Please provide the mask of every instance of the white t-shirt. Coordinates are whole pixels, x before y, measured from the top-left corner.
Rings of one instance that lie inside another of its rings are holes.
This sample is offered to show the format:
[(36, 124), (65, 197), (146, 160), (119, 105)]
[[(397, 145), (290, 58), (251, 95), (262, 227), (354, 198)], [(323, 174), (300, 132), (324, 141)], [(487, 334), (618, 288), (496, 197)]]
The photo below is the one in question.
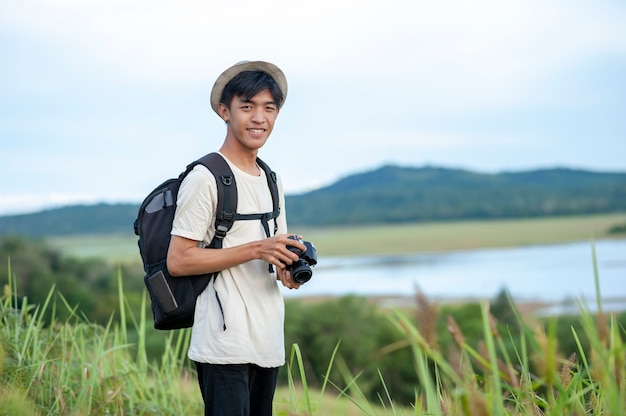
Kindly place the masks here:
[[(239, 364), (250, 363), (265, 367), (278, 367), (285, 363), (284, 342), (284, 302), (275, 274), (268, 271), (268, 263), (261, 260), (254, 260), (223, 271), (214, 279), (197, 299), (190, 346), (188, 353), (189, 358), (197, 362), (217, 364)], [(197, 165), (181, 184), (178, 196), (177, 208), (171, 234), (202, 242), (202, 247), (209, 244), (215, 231), (215, 213), (217, 201), (217, 188), (215, 178), (205, 166)], [(235, 176), (238, 194), (238, 213), (242, 214), (272, 212), (272, 199), (264, 171), (258, 176), (251, 175), (241, 170), (227, 160)], [(236, 246), (248, 242), (267, 238), (260, 220), (240, 220), (235, 222), (223, 241), (223, 248)], [(282, 184), (279, 178), (278, 182), (281, 212), (277, 220), (278, 233), (286, 233), (286, 221)], [(275, 226), (270, 220), (270, 233)]]

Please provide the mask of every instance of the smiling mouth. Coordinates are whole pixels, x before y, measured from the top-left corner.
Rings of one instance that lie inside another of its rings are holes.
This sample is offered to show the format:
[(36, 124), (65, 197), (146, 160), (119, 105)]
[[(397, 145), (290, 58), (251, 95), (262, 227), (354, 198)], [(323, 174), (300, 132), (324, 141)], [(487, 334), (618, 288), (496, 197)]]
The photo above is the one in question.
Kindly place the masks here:
[(265, 132), (265, 129), (255, 128), (249, 128), (248, 131), (250, 131), (252, 133), (261, 133)]

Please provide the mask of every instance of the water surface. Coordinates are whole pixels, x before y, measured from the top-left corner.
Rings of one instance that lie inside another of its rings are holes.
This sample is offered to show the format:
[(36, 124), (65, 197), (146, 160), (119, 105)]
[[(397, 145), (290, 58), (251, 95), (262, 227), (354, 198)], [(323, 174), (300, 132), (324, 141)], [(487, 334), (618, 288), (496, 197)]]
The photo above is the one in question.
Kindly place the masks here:
[[(436, 253), (418, 253), (407, 255), (392, 255), (320, 258), (312, 279), (298, 291), (282, 289), (286, 297), (330, 295), (336, 296), (352, 294), (363, 295), (410, 295), (415, 293), (418, 286), (428, 297), (447, 298), (492, 298), (506, 286), (515, 299), (555, 301), (583, 297), (593, 300), (595, 295), (593, 259), (591, 243), (587, 241), (575, 243)], [(596, 241), (595, 245), (601, 292), (604, 298), (617, 297), (626, 298), (626, 239)]]

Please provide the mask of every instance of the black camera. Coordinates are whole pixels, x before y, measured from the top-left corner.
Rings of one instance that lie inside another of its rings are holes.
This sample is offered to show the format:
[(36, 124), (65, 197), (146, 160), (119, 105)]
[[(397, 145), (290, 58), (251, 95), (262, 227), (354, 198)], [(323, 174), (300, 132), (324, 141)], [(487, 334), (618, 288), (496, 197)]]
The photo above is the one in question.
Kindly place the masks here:
[(312, 276), (312, 271), (311, 266), (315, 266), (317, 263), (316, 247), (312, 243), (300, 239), (295, 236), (289, 236), (288, 238), (298, 241), (306, 246), (306, 250), (303, 252), (298, 248), (294, 246), (287, 246), (288, 250), (298, 255), (300, 259), (287, 266), (287, 269), (290, 273), (293, 280), (298, 283), (301, 284), (308, 282)]

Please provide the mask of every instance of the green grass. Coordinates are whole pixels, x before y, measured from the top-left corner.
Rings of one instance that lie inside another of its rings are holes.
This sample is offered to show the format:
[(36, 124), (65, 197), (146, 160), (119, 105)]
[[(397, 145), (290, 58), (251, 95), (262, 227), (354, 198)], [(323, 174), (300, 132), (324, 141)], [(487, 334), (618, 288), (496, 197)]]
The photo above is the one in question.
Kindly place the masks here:
[[(128, 318), (136, 324), (140, 335), (137, 348), (131, 348), (125, 324), (127, 309), (123, 302), (120, 306), (119, 319), (111, 319), (106, 326), (91, 324), (75, 312), (67, 321), (58, 321), (53, 317), (50, 322), (44, 322), (43, 316), (46, 309), (64, 308), (76, 312), (61, 296), (61, 305), (53, 300), (55, 292), (52, 288), (44, 305), (29, 305), (26, 299), (16, 299), (14, 281), (9, 281), (0, 300), (0, 388), (0, 414), (20, 416), (33, 415), (93, 415), (116, 414), (167, 415), (198, 414), (202, 413), (202, 404), (196, 393), (196, 382), (187, 369), (186, 350), (184, 346), (188, 341), (188, 331), (171, 332), (166, 342), (165, 352), (159, 362), (148, 362), (145, 352), (146, 316)], [(121, 294), (122, 282), (120, 275), (118, 279)], [(17, 303), (21, 305), (17, 308), (12, 308)]]
[(117, 263), (141, 262), (137, 242), (138, 238), (132, 234), (124, 235), (114, 234), (108, 235), (85, 235), (69, 236), (51, 237), (46, 240), (51, 246), (56, 248), (69, 255), (81, 258), (104, 258), (109, 259)]
[(560, 243), (576, 241), (589, 241), (590, 237), (601, 238), (609, 237), (609, 229), (626, 218), (626, 214), (607, 214), (594, 216), (558, 217), (527, 219), (422, 223), (319, 229), (297, 229), (291, 230), (302, 235), (308, 240), (314, 242), (320, 255), (345, 255), (388, 254), (488, 248)]
[[(359, 375), (350, 373), (348, 365), (340, 357), (340, 344), (328, 358), (328, 366), (320, 391), (309, 388), (301, 351), (309, 346), (293, 344), (288, 361), (289, 386), (279, 389), (275, 403), (277, 415), (447, 415), (453, 416), (548, 415), (626, 415), (626, 332), (610, 315), (590, 313), (585, 304), (580, 305), (580, 331), (572, 328), (571, 335), (577, 342), (578, 350), (576, 356), (562, 357), (558, 352), (554, 325), (529, 327), (518, 314), (519, 328), (502, 333), (490, 312), (488, 303), (482, 305), (482, 342), (470, 346), (454, 321), (449, 321), (448, 329), (457, 344), (454, 350), (442, 351), (425, 337), (419, 327), (399, 309), (389, 315), (390, 324), (400, 336), (400, 341), (384, 347), (387, 352), (407, 347), (413, 355), (412, 365), (418, 380), (414, 387), (415, 397), (411, 408), (398, 407), (387, 391), (384, 378), (379, 378), (384, 393), (377, 402), (368, 401), (359, 386)], [(120, 303), (118, 313), (104, 327), (89, 323), (76, 312), (67, 321), (43, 320), (45, 310), (63, 308), (74, 311), (74, 307), (61, 300), (56, 303), (53, 289), (42, 305), (29, 305), (26, 299), (16, 299), (14, 282), (11, 278), (0, 296), (0, 415), (182, 415), (203, 413), (193, 371), (185, 357), (190, 331), (172, 331), (165, 341), (164, 353), (159, 360), (149, 363), (145, 350), (147, 324), (146, 315), (131, 316), (124, 298), (122, 278), (118, 276)], [(136, 345), (130, 344), (126, 322), (130, 322), (139, 335)], [(330, 368), (339, 368), (343, 380), (329, 379)], [(513, 338), (521, 340), (512, 355), (507, 345)], [(580, 340), (584, 334), (592, 348), (584, 349)], [(599, 278), (595, 267), (595, 285), (599, 288)]]
[[(119, 309), (105, 327), (89, 323), (52, 288), (43, 305), (30, 305), (26, 299), (16, 299), (15, 279), (9, 279), (0, 295), (0, 415), (22, 416), (99, 415), (190, 415), (203, 413), (203, 405), (197, 385), (195, 372), (186, 356), (191, 330), (170, 331), (164, 343), (164, 352), (158, 361), (148, 362), (145, 346), (148, 331), (152, 331), (144, 313), (138, 317), (132, 316), (124, 298), (122, 276), (118, 275), (120, 302)], [(321, 400), (316, 406), (331, 410), (331, 414), (358, 414), (358, 408), (347, 398), (306, 388), (297, 388), (293, 383), (291, 387), (279, 388), (276, 395), (276, 415), (311, 414), (292, 410), (301, 408), (300, 399), (301, 393), (307, 396), (307, 408), (311, 408), (313, 400)], [(59, 322), (54, 316), (48, 321), (43, 318), (45, 310), (63, 308), (72, 312), (71, 318)], [(135, 344), (131, 343), (126, 322), (131, 322), (139, 337)], [(12, 274), (9, 264), (8, 276)], [(143, 304), (141, 310), (147, 310)]]
[[(517, 313), (519, 328), (516, 332), (509, 327), (506, 333), (502, 333), (486, 302), (482, 304), (482, 326), (483, 340), (477, 345), (469, 345), (456, 323), (449, 319), (448, 329), (456, 343), (456, 351), (442, 351), (424, 336), (418, 327), (402, 311), (395, 311), (389, 320), (405, 338), (394, 348), (410, 348), (413, 354), (413, 365), (419, 381), (415, 388), (415, 400), (411, 409), (397, 407), (389, 396), (381, 397), (379, 404), (366, 401), (358, 386), (358, 375), (351, 375), (342, 364), (346, 387), (340, 391), (359, 408), (362, 414), (371, 415), (497, 416), (504, 415), (626, 415), (626, 347), (624, 343), (626, 332), (613, 317), (602, 313), (599, 291), (597, 302), (600, 311), (594, 316), (584, 304), (580, 304), (581, 333), (572, 328), (571, 335), (577, 341), (578, 352), (570, 357), (562, 357), (558, 352), (554, 320), (546, 328), (539, 326), (530, 328)], [(288, 414), (340, 414), (325, 411), (304, 392), (303, 411)], [(297, 345), (290, 361), (290, 368), (298, 368), (301, 375), (303, 366)], [(507, 344), (518, 336), (521, 342), (511, 355)], [(590, 340), (591, 348), (586, 351), (579, 340), (583, 334)], [(593, 249), (594, 279), (597, 289), (599, 285), (595, 254)], [(335, 359), (335, 352), (330, 358), (331, 366)], [(384, 379), (380, 381), (386, 392)], [(306, 391), (306, 381), (301, 383)]]

